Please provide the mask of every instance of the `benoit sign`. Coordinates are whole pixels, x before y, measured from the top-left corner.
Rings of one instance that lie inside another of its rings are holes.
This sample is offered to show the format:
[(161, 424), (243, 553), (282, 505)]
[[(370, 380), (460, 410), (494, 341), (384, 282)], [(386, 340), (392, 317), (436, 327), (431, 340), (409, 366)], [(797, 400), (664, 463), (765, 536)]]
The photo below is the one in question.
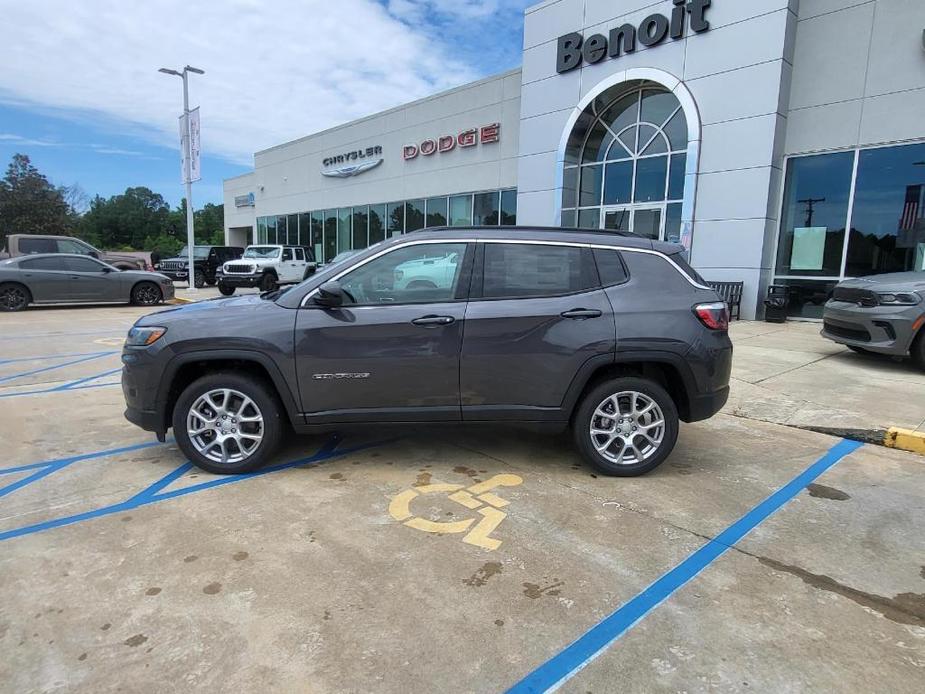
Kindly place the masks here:
[(577, 31), (561, 36), (558, 40), (557, 63), (557, 73), (563, 73), (579, 67), (583, 61), (589, 64), (600, 62), (604, 57), (617, 58), (624, 53), (635, 52), (637, 43), (650, 47), (660, 43), (670, 36), (674, 41), (683, 38), (685, 34), (686, 16), (690, 15), (690, 29), (696, 33), (707, 32), (711, 27), (705, 16), (706, 11), (711, 5), (711, 0), (673, 0), (675, 6), (669, 18), (660, 14), (654, 14), (647, 17), (641, 22), (638, 28), (628, 23), (610, 30), (609, 37), (599, 34), (594, 34), (585, 39)]

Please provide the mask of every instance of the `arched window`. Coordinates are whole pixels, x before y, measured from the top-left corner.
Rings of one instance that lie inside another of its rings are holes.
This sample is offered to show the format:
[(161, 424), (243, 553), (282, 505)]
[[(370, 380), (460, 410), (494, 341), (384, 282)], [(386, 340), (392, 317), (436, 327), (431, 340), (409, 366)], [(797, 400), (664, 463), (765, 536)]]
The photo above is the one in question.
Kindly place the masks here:
[(587, 107), (575, 124), (566, 147), (563, 180), (562, 225), (630, 231), (650, 238), (679, 241), (688, 143), (688, 126), (682, 106), (674, 94), (650, 83), (637, 82), (612, 88), (604, 92)]

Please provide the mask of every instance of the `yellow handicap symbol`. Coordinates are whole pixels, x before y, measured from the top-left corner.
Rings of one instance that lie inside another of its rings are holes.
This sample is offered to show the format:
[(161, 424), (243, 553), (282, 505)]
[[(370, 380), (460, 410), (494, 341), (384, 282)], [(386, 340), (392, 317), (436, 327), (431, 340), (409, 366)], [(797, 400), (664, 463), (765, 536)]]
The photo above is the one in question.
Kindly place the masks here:
[[(501, 545), (501, 541), (489, 536), (508, 515), (499, 509), (506, 507), (509, 502), (490, 491), (499, 487), (513, 487), (523, 483), (522, 477), (511, 474), (498, 474), (487, 480), (464, 489), (463, 485), (439, 483), (430, 484), (406, 490), (395, 496), (389, 504), (389, 513), (394, 519), (409, 527), (431, 533), (447, 534), (468, 533), (462, 538), (463, 542), (494, 551)], [(419, 496), (433, 493), (446, 493), (449, 499), (471, 510), (477, 510), (482, 517), (476, 525), (470, 530), (475, 518), (451, 522), (437, 522), (414, 516), (410, 509), (411, 502)]]

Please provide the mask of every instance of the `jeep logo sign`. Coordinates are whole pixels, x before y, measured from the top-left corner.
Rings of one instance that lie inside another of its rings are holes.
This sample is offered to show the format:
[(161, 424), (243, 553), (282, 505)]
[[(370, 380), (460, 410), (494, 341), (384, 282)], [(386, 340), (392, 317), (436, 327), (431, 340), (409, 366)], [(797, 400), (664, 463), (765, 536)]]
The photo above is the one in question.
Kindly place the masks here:
[(403, 150), (403, 160), (410, 160), (420, 156), (431, 156), (437, 153), (446, 153), (458, 147), (467, 148), (481, 144), (496, 143), (500, 141), (500, 123), (495, 123), (463, 131), (457, 135), (444, 135), (437, 138), (424, 139), (420, 144), (404, 145)]
[(617, 59), (624, 53), (633, 53), (636, 49), (637, 41), (648, 48), (663, 42), (668, 36), (675, 40), (683, 38), (685, 34), (686, 17), (690, 15), (690, 29), (697, 34), (710, 30), (710, 23), (705, 19), (706, 10), (711, 6), (712, 0), (673, 0), (675, 6), (669, 18), (659, 14), (654, 14), (645, 18), (637, 28), (630, 24), (625, 24), (610, 30), (609, 37), (599, 34), (594, 34), (585, 39), (577, 32), (566, 34), (558, 38), (557, 64), (556, 68), (558, 73), (564, 73), (580, 66), (583, 61), (588, 64), (598, 63), (606, 56)]

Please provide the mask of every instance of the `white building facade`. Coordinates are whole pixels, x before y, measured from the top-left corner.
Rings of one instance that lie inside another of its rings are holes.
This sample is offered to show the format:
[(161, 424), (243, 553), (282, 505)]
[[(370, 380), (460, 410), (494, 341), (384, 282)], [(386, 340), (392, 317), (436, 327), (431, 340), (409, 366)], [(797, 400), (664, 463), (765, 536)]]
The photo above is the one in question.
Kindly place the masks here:
[(817, 318), (834, 284), (842, 278), (925, 267), (925, 1), (906, 0), (547, 0), (525, 11), (523, 67), (515, 70), (255, 154), (255, 172), (225, 181), (226, 236), (232, 245), (279, 240), (313, 247), (319, 260), (426, 226), (483, 224), (593, 227), (681, 242), (690, 249), (692, 264), (710, 281), (744, 281), (743, 317), (758, 316), (769, 285), (787, 286), (794, 317)]

